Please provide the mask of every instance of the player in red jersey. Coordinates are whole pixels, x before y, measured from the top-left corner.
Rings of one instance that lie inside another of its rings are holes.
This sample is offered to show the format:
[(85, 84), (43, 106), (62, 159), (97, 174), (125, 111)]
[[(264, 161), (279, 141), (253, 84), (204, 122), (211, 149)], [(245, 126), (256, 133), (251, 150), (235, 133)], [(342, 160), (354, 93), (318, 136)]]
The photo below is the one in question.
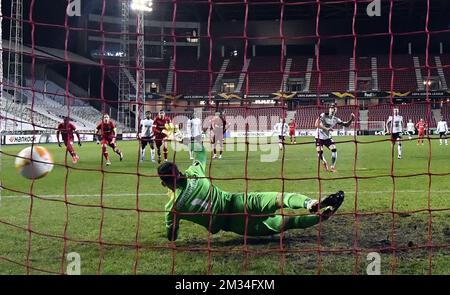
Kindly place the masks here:
[(418, 123), (417, 122), (416, 127), (418, 130), (418, 141), (417, 145), (419, 145), (421, 143), (423, 146), (423, 139), (425, 135), (425, 129), (427, 126), (423, 119), (420, 119)]
[(219, 159), (221, 159), (223, 154), (224, 145), (224, 137), (227, 127), (227, 123), (224, 115), (219, 112), (216, 112), (214, 117), (211, 121), (211, 127), (210, 125), (211, 135), (211, 143), (213, 146), (213, 159), (217, 158), (217, 145), (219, 145)]
[(167, 131), (166, 124), (169, 124), (171, 121), (169, 117), (165, 114), (164, 110), (160, 110), (157, 117), (154, 119), (153, 126), (153, 130), (158, 157), (158, 163), (162, 162), (161, 161), (161, 146), (163, 146), (164, 160), (165, 162), (169, 161), (167, 160), (168, 154), (167, 139)]
[(291, 119), (288, 125), (289, 127), (289, 134), (291, 143), (297, 144), (296, 143), (296, 139), (295, 134), (296, 128), (296, 124), (294, 120), (295, 119)]
[(59, 135), (61, 134), (61, 139), (62, 137), (63, 142), (72, 158), (72, 162), (75, 164), (79, 161), (79, 157), (76, 153), (73, 147), (74, 138), (74, 134), (76, 134), (78, 139), (78, 145), (81, 146), (81, 142), (79, 133), (76, 129), (75, 125), (70, 122), (70, 118), (69, 117), (65, 117), (62, 123), (59, 124), (57, 130), (57, 134), (56, 134), (59, 147), (61, 147), (61, 143), (59, 139)]
[(96, 133), (98, 137), (97, 144), (101, 142), (102, 146), (102, 153), (106, 160), (106, 164), (107, 166), (111, 165), (109, 155), (107, 150), (107, 146), (110, 146), (119, 157), (121, 162), (123, 159), (123, 154), (117, 146), (116, 143), (116, 127), (114, 123), (110, 118), (108, 114), (103, 114), (102, 121), (98, 124)]

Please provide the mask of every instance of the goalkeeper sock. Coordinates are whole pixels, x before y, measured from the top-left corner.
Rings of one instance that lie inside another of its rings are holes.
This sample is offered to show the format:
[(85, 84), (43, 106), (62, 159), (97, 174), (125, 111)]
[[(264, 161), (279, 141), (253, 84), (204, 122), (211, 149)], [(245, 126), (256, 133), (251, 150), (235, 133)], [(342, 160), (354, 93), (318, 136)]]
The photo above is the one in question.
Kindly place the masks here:
[(292, 193), (284, 193), (283, 196), (283, 204), (285, 208), (298, 209), (303, 208), (307, 208), (308, 203), (313, 200), (308, 197), (304, 195)]

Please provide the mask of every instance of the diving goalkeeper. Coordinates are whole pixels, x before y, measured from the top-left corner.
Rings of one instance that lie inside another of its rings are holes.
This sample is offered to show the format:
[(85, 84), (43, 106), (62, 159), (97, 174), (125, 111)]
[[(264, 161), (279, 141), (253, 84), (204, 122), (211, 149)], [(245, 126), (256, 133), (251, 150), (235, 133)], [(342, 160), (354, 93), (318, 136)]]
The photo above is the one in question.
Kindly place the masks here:
[[(243, 193), (228, 193), (211, 184), (205, 173), (206, 153), (203, 146), (196, 146), (195, 159), (193, 163), (184, 174), (180, 172), (176, 164), (169, 162), (165, 162), (158, 167), (158, 172), (162, 185), (168, 188), (170, 199), (166, 206), (166, 220), (167, 238), (172, 241), (177, 239), (180, 219), (187, 220), (201, 225), (213, 234), (217, 233), (221, 230), (233, 232), (240, 235), (257, 236), (273, 235), (291, 229), (307, 228), (316, 225), (321, 220), (325, 220), (335, 213), (344, 200), (344, 192), (340, 191), (323, 198), (320, 202), (303, 195), (295, 193), (263, 192), (255, 192)], [(301, 216), (287, 216), (277, 215), (276, 211), (283, 208), (299, 209), (303, 208), (308, 210), (310, 214)], [(246, 224), (246, 212), (248, 217), (248, 221)]]

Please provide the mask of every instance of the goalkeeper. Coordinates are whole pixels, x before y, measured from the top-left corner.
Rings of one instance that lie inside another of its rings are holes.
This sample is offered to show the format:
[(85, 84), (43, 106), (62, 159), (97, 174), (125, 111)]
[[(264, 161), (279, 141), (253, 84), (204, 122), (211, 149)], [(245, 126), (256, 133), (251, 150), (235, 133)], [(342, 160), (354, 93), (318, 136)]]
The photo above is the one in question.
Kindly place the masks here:
[[(202, 145), (196, 145), (195, 159), (193, 163), (184, 174), (179, 171), (177, 165), (168, 161), (158, 167), (158, 175), (160, 176), (162, 185), (168, 188), (170, 200), (166, 205), (166, 220), (167, 238), (172, 241), (177, 239), (180, 219), (188, 220), (203, 226), (213, 234), (217, 233), (221, 230), (234, 232), (241, 235), (256, 236), (273, 235), (291, 229), (305, 228), (313, 226), (319, 223), (320, 219), (325, 220), (335, 213), (344, 200), (344, 192), (340, 191), (323, 198), (320, 202), (303, 195), (294, 193), (262, 192), (240, 193), (228, 193), (211, 184), (205, 173), (206, 153)], [(310, 214), (301, 216), (287, 216), (277, 215), (276, 211), (283, 208), (299, 209), (303, 208), (308, 210)]]

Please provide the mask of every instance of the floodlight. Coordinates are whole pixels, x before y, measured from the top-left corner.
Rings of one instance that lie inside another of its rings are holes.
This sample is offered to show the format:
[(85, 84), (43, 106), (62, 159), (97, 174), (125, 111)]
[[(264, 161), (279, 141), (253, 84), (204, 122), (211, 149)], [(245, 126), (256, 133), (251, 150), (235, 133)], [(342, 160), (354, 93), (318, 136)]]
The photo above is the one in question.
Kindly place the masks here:
[(152, 8), (153, 2), (153, 0), (132, 0), (131, 5), (131, 9), (133, 10), (145, 12), (150, 12), (154, 9)]

